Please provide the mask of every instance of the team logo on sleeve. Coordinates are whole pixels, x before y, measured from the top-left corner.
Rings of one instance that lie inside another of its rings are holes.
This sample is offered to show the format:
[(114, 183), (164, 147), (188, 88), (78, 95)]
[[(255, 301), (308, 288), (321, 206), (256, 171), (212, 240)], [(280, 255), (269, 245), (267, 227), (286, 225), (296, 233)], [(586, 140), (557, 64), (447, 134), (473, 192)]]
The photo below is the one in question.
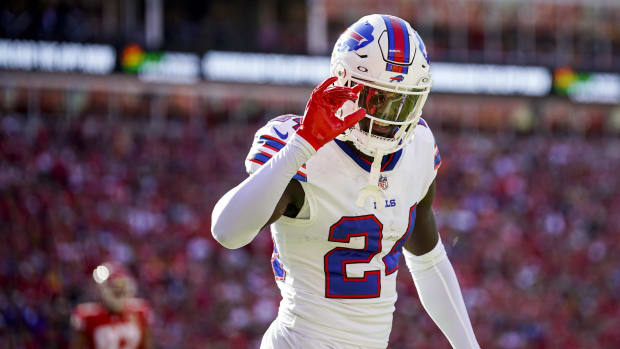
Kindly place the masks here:
[(350, 51), (355, 51), (366, 46), (374, 40), (374, 36), (372, 35), (374, 28), (370, 23), (366, 22), (362, 23), (357, 23), (351, 27), (348, 28), (340, 37), (337, 43), (337, 49), (339, 52)]

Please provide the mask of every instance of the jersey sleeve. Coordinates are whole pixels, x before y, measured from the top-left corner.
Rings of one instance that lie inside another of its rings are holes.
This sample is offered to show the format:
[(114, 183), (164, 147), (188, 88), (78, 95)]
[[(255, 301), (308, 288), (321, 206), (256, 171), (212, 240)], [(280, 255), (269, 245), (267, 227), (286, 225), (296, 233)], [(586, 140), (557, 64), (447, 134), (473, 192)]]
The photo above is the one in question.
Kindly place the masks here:
[(95, 316), (100, 312), (100, 308), (97, 304), (93, 303), (83, 303), (75, 307), (71, 315), (70, 320), (71, 326), (75, 331), (82, 332), (86, 331), (88, 326), (88, 322), (89, 318)]
[(421, 201), (424, 197), (428, 189), (435, 179), (441, 164), (441, 156), (435, 139), (433, 134), (425, 120), (421, 118), (416, 128), (416, 137), (420, 138), (421, 147), (423, 150), (421, 156), (425, 164), (425, 177), (424, 175), (425, 187), (424, 194), (420, 199)]
[[(287, 143), (297, 131), (300, 126), (301, 120), (301, 116), (290, 114), (280, 116), (271, 120), (257, 131), (254, 137), (252, 146), (246, 158), (245, 163), (246, 170), (248, 174), (252, 174), (279, 152)], [(306, 165), (304, 164), (299, 169), (293, 178), (303, 182), (307, 182)]]

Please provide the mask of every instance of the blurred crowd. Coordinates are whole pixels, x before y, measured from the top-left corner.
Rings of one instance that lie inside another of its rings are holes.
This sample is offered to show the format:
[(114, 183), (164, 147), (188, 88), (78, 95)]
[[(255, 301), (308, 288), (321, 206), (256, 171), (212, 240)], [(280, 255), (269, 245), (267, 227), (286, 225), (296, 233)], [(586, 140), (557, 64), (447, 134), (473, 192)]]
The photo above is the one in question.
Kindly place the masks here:
[[(155, 119), (108, 117), (91, 113), (73, 118), (54, 115), (36, 116), (4, 111), (0, 117), (0, 269), (0, 343), (3, 348), (66, 348), (70, 336), (69, 313), (76, 304), (95, 299), (91, 270), (103, 260), (116, 260), (126, 264), (138, 280), (139, 294), (150, 302), (154, 311), (153, 337), (157, 348), (254, 348), (277, 311), (279, 295), (270, 266), (272, 243), (266, 230), (250, 245), (238, 250), (225, 250), (210, 237), (210, 213), (217, 198), (245, 177), (243, 161), (262, 116), (239, 122), (232, 120), (200, 124), (184, 118)], [(442, 158), (435, 209), (441, 234), (461, 283), (466, 303), (481, 345), (490, 348), (620, 348), (620, 220), (620, 138), (609, 135), (593, 137), (552, 133), (456, 130), (434, 128)], [(447, 342), (422, 308), (409, 274), (401, 263), (398, 299), (390, 348), (450, 348)], [(431, 113), (426, 118), (432, 129), (440, 117)]]
[(421, 0), (407, 1), (394, 0), (376, 1), (337, 0), (327, 2), (329, 17), (334, 22), (329, 28), (345, 27), (359, 16), (374, 12), (394, 14), (407, 20), (420, 32), (432, 60), (446, 60), (497, 63), (550, 65), (555, 66), (567, 65), (583, 69), (618, 69), (616, 62), (620, 53), (620, 3), (611, 1), (599, 1), (507, 0), (441, 0), (429, 2)]
[[(308, 54), (306, 34), (309, 29), (306, 25), (309, 4), (317, 5), (325, 15), (327, 26), (327, 44), (324, 52), (311, 52), (315, 54), (326, 54), (342, 31), (361, 16), (372, 13), (384, 13), (396, 15), (410, 21), (420, 33), (433, 60), (561, 66), (567, 65), (577, 69), (617, 71), (620, 54), (620, 5), (615, 1), (489, 0), (439, 0), (435, 1), (369, 0), (292, 1), (268, 0), (258, 2), (246, 1), (212, 1), (202, 2), (180, 0), (162, 2), (162, 45), (154, 48), (185, 51), (228, 50)], [(37, 40), (106, 42), (122, 46), (131, 42), (145, 45), (145, 15), (150, 1), (134, 0), (119, 1), (61, 0), (45, 0), (33, 1), (17, 0), (0, 4), (0, 37)]]
[[(210, 214), (217, 199), (246, 176), (243, 161), (255, 130), (278, 113), (247, 101), (226, 97), (218, 104), (195, 98), (119, 95), (55, 91), (5, 90), (1, 93), (0, 127), (0, 348), (66, 348), (71, 335), (68, 317), (76, 304), (97, 298), (90, 271), (105, 259), (125, 263), (138, 280), (140, 295), (151, 303), (154, 312), (153, 337), (157, 348), (254, 348), (276, 313), (280, 297), (270, 267), (272, 243), (266, 230), (250, 246), (232, 251), (219, 247), (210, 235)], [(529, 100), (443, 95), (426, 106), (426, 119), (435, 132), (443, 161), (437, 183), (436, 213), (440, 231), (459, 278), (480, 344), (489, 348), (620, 348), (620, 159), (620, 108), (571, 104), (560, 98)], [(617, 70), (620, 53), (620, 6), (612, 1), (470, 1), (332, 0), (324, 2), (330, 43), (354, 20), (370, 12), (392, 13), (409, 20), (422, 35), (432, 59), (515, 64), (570, 65), (575, 69)], [(163, 49), (203, 52), (210, 49), (294, 53), (307, 53), (305, 25), (308, 1), (180, 1), (163, 1)], [(82, 42), (107, 42), (121, 47), (132, 41), (143, 45), (145, 1), (21, 0), (0, 3), (0, 38)], [(450, 348), (420, 304), (409, 273), (403, 267), (398, 281), (399, 295), (390, 348)], [(157, 115), (160, 97), (167, 109)], [(14, 99), (16, 107), (5, 107)]]

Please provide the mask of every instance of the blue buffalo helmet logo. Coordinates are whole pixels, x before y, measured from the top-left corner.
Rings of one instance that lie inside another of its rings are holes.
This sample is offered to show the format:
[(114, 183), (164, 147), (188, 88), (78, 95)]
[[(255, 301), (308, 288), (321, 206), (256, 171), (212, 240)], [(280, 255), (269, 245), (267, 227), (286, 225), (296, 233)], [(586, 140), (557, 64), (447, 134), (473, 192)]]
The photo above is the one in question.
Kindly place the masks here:
[(402, 75), (398, 75), (394, 76), (390, 78), (390, 82), (402, 82), (404, 80), (404, 76)]
[(350, 51), (355, 51), (366, 46), (374, 40), (373, 33), (374, 28), (371, 24), (367, 22), (357, 23), (347, 29), (341, 36), (338, 41), (337, 45), (337, 49), (339, 52)]

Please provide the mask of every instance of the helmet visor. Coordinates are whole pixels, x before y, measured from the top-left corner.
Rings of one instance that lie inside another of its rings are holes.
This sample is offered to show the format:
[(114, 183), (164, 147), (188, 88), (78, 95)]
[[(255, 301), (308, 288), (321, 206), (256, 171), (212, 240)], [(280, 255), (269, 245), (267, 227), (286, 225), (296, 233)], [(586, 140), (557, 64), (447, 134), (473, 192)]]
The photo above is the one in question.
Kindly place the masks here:
[(388, 121), (401, 122), (407, 121), (415, 107), (421, 95), (413, 94), (406, 94), (381, 90), (374, 87), (364, 86), (359, 95), (358, 106), (366, 109), (367, 114), (382, 120)]

